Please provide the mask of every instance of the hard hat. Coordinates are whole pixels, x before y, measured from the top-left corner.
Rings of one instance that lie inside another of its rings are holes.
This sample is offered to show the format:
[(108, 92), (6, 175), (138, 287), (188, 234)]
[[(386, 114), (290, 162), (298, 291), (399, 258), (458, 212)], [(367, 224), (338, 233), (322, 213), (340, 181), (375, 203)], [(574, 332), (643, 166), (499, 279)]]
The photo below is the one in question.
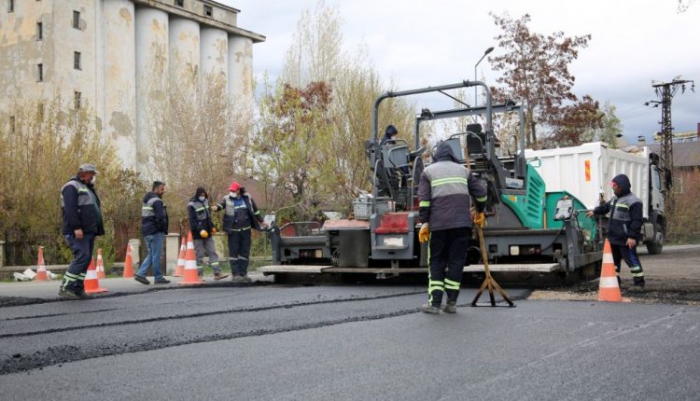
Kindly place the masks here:
[(237, 182), (233, 182), (230, 186), (229, 190), (234, 192), (239, 190), (241, 187), (241, 185)]
[(201, 230), (200, 235), (201, 237), (207, 239), (209, 235), (207, 231), (205, 230)]

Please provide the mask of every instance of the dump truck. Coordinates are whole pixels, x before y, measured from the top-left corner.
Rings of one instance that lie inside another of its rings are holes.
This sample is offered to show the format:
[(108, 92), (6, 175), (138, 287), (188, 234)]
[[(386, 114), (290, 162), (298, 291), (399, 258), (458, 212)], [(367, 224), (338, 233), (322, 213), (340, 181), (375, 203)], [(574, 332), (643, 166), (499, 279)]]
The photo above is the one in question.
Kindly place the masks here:
[[(589, 272), (602, 258), (602, 239), (593, 219), (585, 217), (586, 206), (573, 194), (563, 190), (548, 192), (545, 181), (535, 167), (528, 163), (525, 151), (524, 114), (523, 107), (512, 101), (493, 105), (489, 87), (481, 81), (464, 81), (454, 84), (385, 93), (378, 96), (373, 105), (370, 138), (363, 143), (372, 174), (372, 195), (354, 199), (352, 218), (326, 220), (323, 224), (315, 222), (295, 222), (279, 226), (273, 225), (270, 233), (273, 265), (260, 268), (263, 274), (274, 274), (276, 280), (302, 274), (313, 277), (334, 275), (373, 274), (379, 279), (401, 275), (428, 272), (428, 246), (417, 241), (421, 223), (418, 211), (417, 189), (421, 173), (429, 160), (425, 148), (420, 146), (421, 126), (428, 122), (447, 119), (461, 119), (463, 131), (451, 133), (445, 138), (463, 164), (487, 182), (489, 195), (486, 209), (487, 225), (484, 231), (486, 251), (492, 273), (509, 272), (553, 275), (569, 281)], [(473, 107), (463, 104), (452, 109), (433, 111), (424, 108), (415, 119), (413, 143), (403, 140), (381, 143), (378, 133), (378, 114), (380, 105), (385, 99), (438, 92), (456, 100), (448, 91), (481, 86), (486, 93), (484, 106)], [(483, 273), (481, 250), (475, 237), (469, 248), (464, 272)], [(516, 122), (510, 132), (494, 133), (494, 118)], [(502, 149), (499, 138), (515, 137), (513, 148)]]
[(650, 254), (658, 254), (662, 252), (666, 227), (666, 217), (664, 213), (664, 192), (668, 190), (665, 186), (664, 173), (659, 166), (660, 156), (646, 147), (631, 147), (629, 151), (610, 148), (608, 144), (601, 142), (595, 142), (573, 147), (539, 150), (526, 149), (525, 154), (529, 164), (541, 175), (549, 191), (566, 191), (581, 201), (586, 208), (592, 209), (609, 200), (614, 195), (610, 183), (617, 174), (626, 174), (632, 183), (632, 192), (643, 201), (643, 240)]

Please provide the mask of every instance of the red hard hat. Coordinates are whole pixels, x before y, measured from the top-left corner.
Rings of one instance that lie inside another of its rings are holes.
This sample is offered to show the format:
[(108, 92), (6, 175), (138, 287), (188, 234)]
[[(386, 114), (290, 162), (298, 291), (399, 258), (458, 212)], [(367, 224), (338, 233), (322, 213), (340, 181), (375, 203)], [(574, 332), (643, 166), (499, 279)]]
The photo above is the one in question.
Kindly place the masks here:
[(241, 185), (237, 182), (233, 182), (230, 186), (229, 190), (232, 191), (238, 191), (241, 187)]

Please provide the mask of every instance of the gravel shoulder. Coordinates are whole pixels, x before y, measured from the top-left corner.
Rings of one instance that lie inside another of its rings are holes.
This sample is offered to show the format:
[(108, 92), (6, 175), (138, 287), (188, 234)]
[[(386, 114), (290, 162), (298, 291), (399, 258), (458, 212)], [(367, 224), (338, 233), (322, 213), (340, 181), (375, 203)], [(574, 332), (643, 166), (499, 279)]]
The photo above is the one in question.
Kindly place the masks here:
[[(643, 246), (640, 252), (640, 259), (645, 273), (646, 287), (644, 292), (636, 292), (628, 290), (632, 283), (632, 278), (627, 267), (623, 262), (621, 274), (623, 298), (628, 298), (633, 302), (655, 304), (659, 303), (670, 304), (700, 305), (700, 244), (684, 245), (666, 246), (660, 255), (649, 255)], [(593, 301), (597, 300), (598, 280), (588, 283), (584, 283), (574, 287), (543, 289), (534, 291), (528, 299), (533, 300), (560, 300)]]

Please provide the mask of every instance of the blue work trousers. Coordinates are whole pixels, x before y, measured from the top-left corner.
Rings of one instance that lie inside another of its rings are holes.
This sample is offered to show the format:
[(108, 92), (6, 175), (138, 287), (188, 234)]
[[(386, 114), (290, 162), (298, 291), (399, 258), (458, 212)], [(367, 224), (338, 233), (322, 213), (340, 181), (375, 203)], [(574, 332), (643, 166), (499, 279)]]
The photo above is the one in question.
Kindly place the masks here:
[(162, 251), (165, 234), (163, 232), (145, 236), (145, 239), (148, 253), (140, 267), (137, 273), (137, 275), (144, 277), (149, 267), (153, 268), (153, 274), (156, 281), (164, 279), (161, 270), (161, 261)]
[(95, 233), (89, 232), (85, 232), (82, 239), (77, 239), (74, 234), (63, 235), (66, 241), (73, 254), (73, 258), (65, 275), (62, 285), (63, 288), (73, 291), (82, 291), (84, 287), (83, 282), (90, 264), (94, 247)]

